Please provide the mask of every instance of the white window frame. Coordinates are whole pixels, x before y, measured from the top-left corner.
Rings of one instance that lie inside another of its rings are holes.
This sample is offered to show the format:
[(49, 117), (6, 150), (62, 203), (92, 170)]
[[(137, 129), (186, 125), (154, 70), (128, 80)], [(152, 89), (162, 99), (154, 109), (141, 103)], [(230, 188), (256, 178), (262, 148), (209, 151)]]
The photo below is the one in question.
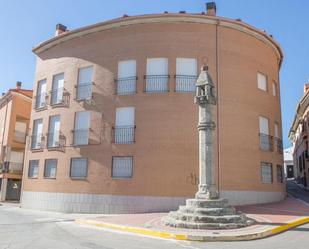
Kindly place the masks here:
[[(257, 75), (257, 83), (258, 89), (259, 89), (266, 92), (268, 91), (268, 82), (267, 75), (264, 74), (260, 72), (258, 72)], [(264, 84), (265, 82), (265, 86)]]

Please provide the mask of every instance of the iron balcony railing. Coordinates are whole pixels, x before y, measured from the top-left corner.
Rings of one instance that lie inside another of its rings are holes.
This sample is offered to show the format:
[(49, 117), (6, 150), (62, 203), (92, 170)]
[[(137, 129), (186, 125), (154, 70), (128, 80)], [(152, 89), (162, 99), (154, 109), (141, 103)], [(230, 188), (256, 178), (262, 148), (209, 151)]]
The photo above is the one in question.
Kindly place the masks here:
[(47, 106), (47, 100), (48, 94), (47, 96), (46, 92), (42, 92), (44, 93), (39, 94), (34, 97), (35, 103), (34, 105), (35, 109), (39, 109), (44, 108)]
[(136, 92), (136, 87), (137, 77), (135, 76), (133, 77), (128, 77), (115, 79), (117, 95), (126, 95), (135, 94)]
[(273, 140), (272, 136), (265, 134), (261, 133), (259, 134), (260, 140), (260, 149), (264, 151), (272, 151), (273, 149)]
[(93, 82), (90, 82), (86, 83), (82, 83), (77, 85), (76, 88), (76, 99), (79, 100), (87, 100), (92, 99), (92, 94)]
[(73, 133), (73, 145), (88, 145), (89, 143), (89, 134), (90, 130), (88, 129), (76, 129), (72, 131)]
[(136, 126), (134, 125), (132, 126), (117, 126), (113, 127), (114, 137), (114, 143), (119, 144), (130, 144), (135, 142), (135, 132)]
[(55, 89), (54, 89), (50, 91), (50, 104), (51, 106), (58, 105), (68, 105), (69, 101), (69, 94), (67, 90), (63, 87)]
[(0, 172), (3, 173), (16, 173), (21, 174), (23, 169), (23, 163), (15, 162), (11, 162), (7, 161), (3, 163), (0, 166)]
[(189, 75), (176, 75), (174, 76), (175, 80), (175, 92), (195, 92), (196, 88), (196, 86), (197, 76)]
[(26, 142), (26, 132), (23, 132), (15, 130), (14, 133), (14, 141), (20, 143), (25, 144)]
[(281, 139), (280, 138), (276, 138), (276, 136), (274, 139), (276, 150), (278, 153), (282, 154), (283, 152), (283, 144)]
[(154, 93), (168, 92), (169, 90), (169, 80), (170, 76), (168, 75), (146, 75), (144, 76), (145, 84), (145, 88), (144, 86), (145, 92)]
[(45, 139), (43, 135), (41, 134), (35, 134), (30, 136), (31, 146), (30, 145), (31, 150), (39, 150), (44, 148), (44, 139)]
[(47, 133), (47, 148), (50, 149), (56, 148), (60, 148), (65, 146), (65, 136), (60, 132), (62, 131), (53, 131), (55, 132), (51, 132)]

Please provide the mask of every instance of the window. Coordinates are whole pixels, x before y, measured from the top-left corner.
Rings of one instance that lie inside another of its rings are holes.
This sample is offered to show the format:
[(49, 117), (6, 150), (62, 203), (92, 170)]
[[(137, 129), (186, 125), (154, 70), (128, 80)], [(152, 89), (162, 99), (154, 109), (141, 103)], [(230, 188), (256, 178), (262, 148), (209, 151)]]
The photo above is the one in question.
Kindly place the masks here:
[(37, 119), (35, 120), (34, 121), (33, 128), (33, 132), (31, 138), (31, 149), (33, 150), (38, 149), (42, 149), (43, 147), (42, 138), (43, 132), (42, 130), (43, 126), (42, 119)]
[(271, 149), (271, 137), (269, 136), (269, 132), (268, 119), (264, 117), (260, 116), (259, 117), (259, 121), (260, 139), (260, 149), (267, 151)]
[(278, 183), (282, 183), (283, 181), (283, 167), (281, 165), (277, 165), (277, 181)]
[(81, 111), (83, 112), (76, 112), (75, 119), (74, 139), (74, 145), (87, 145), (88, 143), (89, 134), (90, 120), (90, 112), (86, 111)]
[(115, 178), (132, 178), (133, 172), (133, 157), (113, 157), (112, 162), (112, 177)]
[(54, 115), (56, 116), (51, 116), (49, 120), (49, 124), (48, 139), (48, 144), (47, 142), (48, 148), (56, 147), (59, 147), (60, 145), (59, 141), (60, 133), (60, 115)]
[(77, 92), (77, 100), (84, 100), (91, 99), (92, 97), (92, 89), (93, 81), (92, 83), (93, 73), (93, 68), (91, 65), (90, 67), (80, 68), (79, 71), (78, 79)]
[(64, 83), (64, 74), (62, 73), (60, 74), (54, 75), (53, 78), (52, 88), (51, 95), (51, 105), (60, 104), (63, 102)]
[(147, 61), (147, 75), (145, 76), (146, 80), (146, 92), (167, 92), (169, 89), (168, 83), (169, 79), (168, 70), (168, 59), (166, 58), (148, 58)]
[(276, 138), (279, 138), (279, 128), (277, 123), (275, 123), (274, 126), (274, 134)]
[(8, 169), (7, 169), (9, 173), (15, 173), (19, 172), (20, 173), (22, 172), (24, 156), (24, 152), (17, 151), (11, 150), (9, 158), (8, 167)]
[(88, 163), (88, 159), (86, 158), (72, 158), (71, 160), (70, 177), (73, 178), (85, 178), (87, 177)]
[(15, 141), (21, 143), (25, 143), (26, 139), (26, 135), (27, 125), (25, 122), (16, 121), (15, 125), (14, 138)]
[(261, 165), (261, 171), (262, 183), (272, 183), (273, 181), (272, 168), (272, 164), (270, 163), (262, 162)]
[(134, 60), (127, 60), (125, 61), (120, 61), (118, 64), (118, 70), (117, 89), (117, 94), (119, 95), (123, 95), (132, 94), (136, 93), (136, 82), (137, 78), (136, 75), (136, 61)]
[(47, 178), (56, 178), (57, 164), (57, 159), (46, 159), (45, 162), (44, 173), (44, 177)]
[(273, 82), (272, 85), (272, 92), (273, 96), (276, 96), (277, 94), (277, 86), (276, 82)]
[(37, 90), (37, 94), (35, 98), (35, 109), (43, 108), (46, 107), (46, 79), (45, 79), (38, 82)]
[(133, 143), (135, 139), (134, 140), (135, 126), (135, 122), (134, 118), (135, 114), (135, 108), (133, 107), (125, 107), (123, 108), (117, 108), (116, 111), (116, 117), (115, 134), (115, 138), (114, 136), (115, 143), (122, 144), (126, 144)]
[(30, 160), (29, 162), (28, 177), (31, 178), (36, 178), (38, 177), (39, 169), (39, 160)]
[(266, 75), (262, 74), (263, 73), (258, 73), (257, 76), (258, 88), (264, 91), (267, 91), (267, 79)]
[(175, 78), (176, 82), (175, 91), (178, 92), (194, 92), (196, 87), (197, 73), (197, 60), (193, 58), (177, 58), (176, 61), (176, 73)]

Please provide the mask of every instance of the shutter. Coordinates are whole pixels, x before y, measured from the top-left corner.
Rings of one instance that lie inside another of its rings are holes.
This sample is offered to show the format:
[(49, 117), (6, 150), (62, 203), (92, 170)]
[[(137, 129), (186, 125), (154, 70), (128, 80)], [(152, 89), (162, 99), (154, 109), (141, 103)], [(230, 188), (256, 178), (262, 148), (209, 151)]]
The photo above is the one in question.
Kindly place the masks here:
[(80, 68), (79, 71), (78, 82), (79, 86), (81, 84), (88, 84), (92, 82), (93, 72), (93, 68), (91, 65), (90, 67)]
[(259, 123), (260, 133), (268, 135), (269, 134), (268, 119), (260, 116), (259, 119)]
[(11, 162), (18, 163), (23, 163), (24, 155), (24, 153), (22, 152), (15, 151), (11, 151), (10, 153), (10, 157), (9, 161)]
[(151, 58), (147, 59), (147, 75), (168, 75), (168, 59), (166, 58)]
[(128, 60), (124, 61), (120, 61), (118, 64), (118, 79), (130, 77), (136, 77), (136, 61), (134, 60)]
[(134, 126), (135, 122), (134, 120), (135, 112), (135, 108), (133, 107), (126, 107), (122, 108), (117, 108), (116, 111), (116, 126)]
[(277, 138), (279, 138), (278, 125), (279, 124), (274, 124), (274, 136)]
[(197, 74), (197, 60), (194, 58), (177, 58), (176, 61), (176, 73), (177, 75), (181, 75), (196, 76)]
[(259, 73), (257, 74), (258, 88), (264, 91), (267, 91), (267, 77), (263, 74)]

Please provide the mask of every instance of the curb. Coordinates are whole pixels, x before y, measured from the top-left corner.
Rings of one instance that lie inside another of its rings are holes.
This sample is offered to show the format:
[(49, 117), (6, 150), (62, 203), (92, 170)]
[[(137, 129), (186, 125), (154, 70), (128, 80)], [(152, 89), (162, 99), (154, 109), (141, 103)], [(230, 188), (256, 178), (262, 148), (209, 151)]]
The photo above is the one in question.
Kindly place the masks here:
[(164, 231), (159, 231), (142, 228), (120, 225), (92, 220), (75, 219), (75, 223), (82, 225), (87, 225), (110, 229), (120, 231), (138, 234), (167, 239), (183, 240), (192, 241), (245, 241), (266, 238), (286, 231), (304, 224), (309, 223), (309, 217), (303, 217), (283, 225), (272, 228), (266, 229), (262, 231), (239, 235), (213, 235), (198, 235), (182, 234), (172, 233)]

